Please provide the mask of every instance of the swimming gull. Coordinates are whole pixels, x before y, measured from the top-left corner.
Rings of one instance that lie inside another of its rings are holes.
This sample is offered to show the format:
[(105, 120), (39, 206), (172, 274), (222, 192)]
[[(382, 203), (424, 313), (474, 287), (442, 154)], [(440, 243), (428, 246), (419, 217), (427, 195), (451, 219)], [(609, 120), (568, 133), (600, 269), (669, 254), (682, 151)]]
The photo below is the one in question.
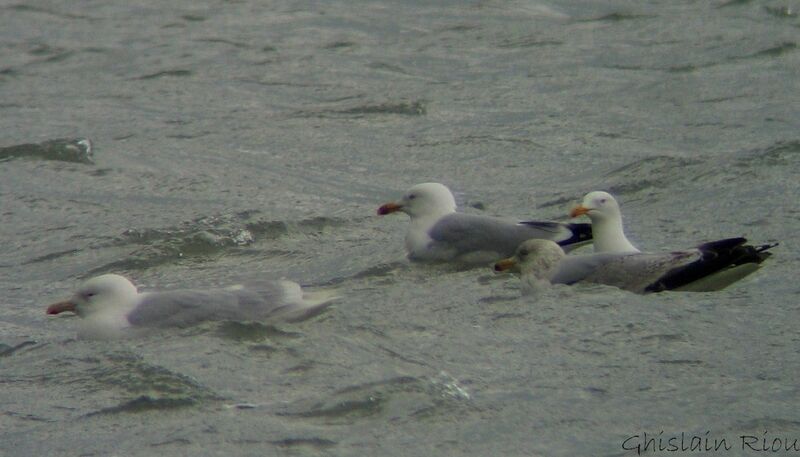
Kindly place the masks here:
[(521, 242), (533, 238), (551, 239), (568, 250), (591, 240), (591, 224), (532, 221), (515, 221), (489, 216), (456, 212), (456, 203), (451, 191), (444, 185), (437, 183), (422, 183), (411, 187), (400, 200), (382, 205), (378, 210), (379, 216), (402, 211), (410, 216), (410, 225), (404, 242), (409, 259), (419, 261), (454, 261), (467, 264), (487, 264), (500, 257), (512, 255)]
[(76, 313), (82, 320), (79, 336), (93, 338), (107, 338), (119, 336), (127, 329), (154, 327), (186, 327), (206, 321), (234, 320), (239, 321), (292, 321), (301, 320), (321, 312), (335, 297), (327, 291), (304, 292), (299, 284), (289, 281), (265, 281), (255, 285), (240, 285), (216, 289), (184, 289), (159, 292), (140, 292), (127, 278), (114, 274), (106, 274), (88, 280), (67, 300), (52, 304), (47, 309), (47, 314), (57, 314), (68, 311)]
[(620, 208), (614, 197), (607, 192), (595, 191), (586, 194), (581, 204), (571, 210), (570, 216), (575, 217), (586, 214), (592, 221), (594, 252), (640, 252), (627, 238), (624, 233)]
[(731, 238), (702, 244), (693, 249), (673, 252), (655, 253), (630, 252), (624, 253), (599, 253), (567, 256), (557, 244), (547, 240), (529, 240), (521, 244), (513, 257), (498, 261), (495, 265), (496, 272), (519, 268), (524, 293), (534, 292), (547, 287), (552, 283), (569, 284), (584, 282), (604, 284), (639, 293), (661, 292), (667, 290), (700, 291), (712, 291), (721, 289), (757, 270), (762, 262), (771, 255), (768, 250), (778, 244), (746, 245), (746, 238)]

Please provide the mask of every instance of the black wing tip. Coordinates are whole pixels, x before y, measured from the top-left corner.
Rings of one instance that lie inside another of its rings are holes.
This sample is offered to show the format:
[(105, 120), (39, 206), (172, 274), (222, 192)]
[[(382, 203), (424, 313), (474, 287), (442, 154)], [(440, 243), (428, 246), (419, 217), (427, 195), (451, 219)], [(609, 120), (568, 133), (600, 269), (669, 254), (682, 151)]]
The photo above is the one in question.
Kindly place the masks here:
[(773, 254), (768, 250), (780, 245), (776, 242), (774, 243), (768, 243), (760, 245), (746, 245), (739, 247), (742, 251), (741, 260), (736, 263), (736, 265), (747, 263), (761, 263)]
[(521, 221), (519, 224), (551, 231), (551, 232), (555, 232), (566, 227), (571, 232), (571, 236), (556, 243), (563, 247), (592, 240), (592, 228), (590, 223), (565, 223), (550, 221)]
[(772, 243), (766, 243), (761, 245), (755, 246), (754, 247), (754, 248), (757, 252), (761, 253), (772, 254), (767, 252), (770, 248), (771, 249), (780, 245), (780, 243), (778, 242), (774, 242)]
[(566, 226), (572, 233), (571, 237), (558, 243), (562, 247), (589, 241), (593, 239), (592, 228), (591, 223), (570, 223)]
[(779, 246), (778, 242), (755, 245), (746, 245), (747, 239), (742, 237), (737, 237), (714, 241), (703, 244), (697, 247), (701, 251), (702, 257), (696, 261), (668, 273), (657, 281), (646, 288), (645, 292), (659, 292), (684, 286), (709, 275), (730, 267), (738, 266), (750, 263), (760, 264), (772, 255), (769, 249)]
[(732, 265), (740, 265), (746, 263), (760, 263), (772, 255), (769, 250), (779, 245), (778, 242), (767, 243), (759, 245), (748, 245), (745, 237), (738, 237), (714, 241), (702, 244), (698, 248), (703, 254), (704, 261), (713, 258), (720, 258), (729, 259)]
[(556, 242), (559, 246), (563, 247), (586, 242), (592, 239), (592, 224), (588, 224), (584, 222), (568, 223), (549, 221), (520, 221), (519, 224), (537, 228), (555, 233), (565, 228), (570, 231), (571, 237)]

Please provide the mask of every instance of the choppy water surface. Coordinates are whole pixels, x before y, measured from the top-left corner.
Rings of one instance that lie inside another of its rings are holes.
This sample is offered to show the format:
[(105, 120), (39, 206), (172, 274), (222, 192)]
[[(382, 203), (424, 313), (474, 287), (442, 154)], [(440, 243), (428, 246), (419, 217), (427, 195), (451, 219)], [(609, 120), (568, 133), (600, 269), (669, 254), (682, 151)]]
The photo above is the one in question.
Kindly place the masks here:
[[(343, 2), (38, 2), (4, 2), (0, 8), (0, 305), (0, 454), (12, 456), (69, 455), (521, 455), (530, 456), (631, 455), (622, 442), (634, 435), (695, 436), (729, 440), (731, 455), (756, 455), (740, 446), (740, 435), (800, 439), (798, 364), (797, 204), (800, 151), (798, 4), (792, 1), (644, 2)], [(516, 279), (483, 271), (407, 264), (403, 254), (404, 216), (378, 218), (374, 210), (413, 184), (433, 180), (450, 185), (466, 212), (562, 219), (571, 203), (589, 190), (604, 189), (619, 195), (631, 239), (646, 249), (675, 249), (730, 235), (783, 243), (761, 271), (721, 293), (637, 296), (607, 287), (558, 287), (539, 297), (521, 297)], [(115, 342), (75, 340), (76, 318), (44, 316), (45, 304), (65, 297), (82, 279), (105, 272), (125, 273), (145, 289), (224, 284), (255, 278), (291, 278), (311, 287), (336, 287), (343, 296), (333, 309), (311, 320), (297, 324), (221, 323)]]

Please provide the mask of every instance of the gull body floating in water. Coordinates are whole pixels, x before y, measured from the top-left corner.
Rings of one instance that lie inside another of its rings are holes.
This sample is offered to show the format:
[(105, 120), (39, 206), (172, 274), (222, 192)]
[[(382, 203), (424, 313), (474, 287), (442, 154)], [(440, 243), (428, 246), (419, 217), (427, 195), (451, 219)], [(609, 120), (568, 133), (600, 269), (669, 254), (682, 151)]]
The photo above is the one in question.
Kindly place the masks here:
[(405, 241), (405, 246), (409, 259), (417, 261), (452, 261), (467, 264), (485, 265), (503, 256), (510, 256), (523, 241), (533, 238), (553, 240), (567, 250), (590, 241), (593, 233), (590, 224), (531, 221), (516, 221), (488, 216), (456, 212), (456, 203), (451, 191), (444, 185), (437, 183), (422, 183), (409, 188), (400, 200), (381, 205), (378, 210), (379, 216), (401, 211), (411, 218)]
[(247, 286), (240, 285), (216, 289), (185, 289), (157, 292), (140, 292), (127, 278), (114, 274), (106, 274), (88, 280), (67, 300), (52, 304), (47, 309), (47, 314), (54, 315), (69, 311), (83, 317), (78, 336), (88, 338), (111, 338), (121, 336), (128, 330), (147, 328), (187, 327), (206, 321), (297, 321), (313, 316), (325, 309), (335, 297), (331, 292), (304, 292), (299, 284), (289, 281), (267, 281)]
[(712, 291), (722, 289), (757, 270), (762, 262), (771, 255), (768, 250), (778, 244), (746, 245), (746, 238), (732, 238), (702, 244), (693, 249), (665, 253), (611, 252), (566, 256), (561, 247), (549, 240), (529, 240), (521, 244), (513, 257), (498, 261), (494, 267), (496, 271), (518, 269), (521, 275), (523, 293), (535, 292), (547, 287), (552, 283), (569, 284), (584, 282), (610, 285), (637, 293), (648, 293), (669, 290), (698, 291)]

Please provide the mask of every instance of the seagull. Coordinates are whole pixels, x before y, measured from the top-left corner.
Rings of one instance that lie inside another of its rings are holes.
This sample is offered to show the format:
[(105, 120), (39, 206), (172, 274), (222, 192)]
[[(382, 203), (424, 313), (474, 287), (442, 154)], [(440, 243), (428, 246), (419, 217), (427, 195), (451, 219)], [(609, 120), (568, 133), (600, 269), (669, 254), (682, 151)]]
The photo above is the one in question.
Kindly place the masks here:
[(378, 208), (379, 216), (401, 211), (411, 217), (410, 224), (405, 240), (405, 246), (409, 259), (415, 261), (453, 261), (465, 264), (486, 265), (499, 257), (512, 255), (521, 242), (533, 238), (552, 239), (565, 249), (570, 250), (591, 240), (592, 232), (590, 224), (531, 221), (515, 221), (489, 216), (456, 212), (456, 204), (452, 192), (444, 185), (437, 183), (423, 183), (415, 185), (406, 191), (402, 198), (395, 202), (386, 203)]
[(576, 217), (586, 214), (591, 220), (592, 224), (594, 251), (599, 252), (640, 252), (627, 238), (624, 233), (621, 213), (619, 205), (613, 196), (606, 192), (600, 191), (596, 191), (586, 194), (581, 204), (571, 210), (570, 217)]
[(566, 256), (562, 248), (550, 240), (528, 240), (520, 245), (514, 256), (495, 262), (494, 271), (520, 269), (523, 293), (537, 292), (553, 284), (570, 284), (585, 282), (609, 285), (641, 294), (669, 290), (698, 291), (713, 291), (722, 289), (757, 270), (762, 262), (772, 254), (768, 250), (778, 244), (746, 245), (746, 238), (730, 238), (702, 244), (693, 249), (664, 253), (611, 252)]
[(322, 291), (310, 293), (302, 290), (299, 284), (289, 281), (266, 281), (254, 286), (239, 285), (216, 289), (183, 289), (160, 292), (140, 292), (127, 278), (114, 274), (105, 274), (88, 280), (67, 300), (52, 304), (46, 310), (48, 316), (70, 311), (84, 319), (78, 336), (90, 338), (110, 338), (121, 336), (128, 329), (145, 328), (188, 327), (205, 321), (236, 320), (258, 321), (269, 320), (297, 321), (315, 315), (325, 309), (335, 297), (330, 293)]

